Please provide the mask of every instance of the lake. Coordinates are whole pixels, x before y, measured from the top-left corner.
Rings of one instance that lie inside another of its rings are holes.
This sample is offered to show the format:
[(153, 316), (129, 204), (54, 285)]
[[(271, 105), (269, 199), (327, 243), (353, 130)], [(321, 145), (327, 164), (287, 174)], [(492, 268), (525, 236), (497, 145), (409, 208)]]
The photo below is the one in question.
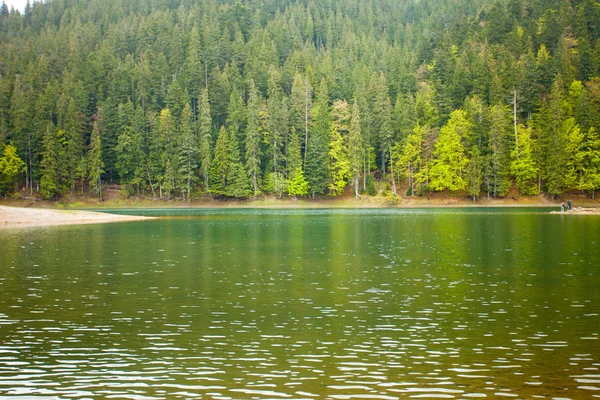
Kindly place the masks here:
[(119, 212), (165, 216), (161, 219), (142, 222), (0, 230), (0, 397), (103, 398), (311, 399), (484, 398), (600, 398), (600, 216), (550, 215), (547, 208), (461, 208), (449, 209), (297, 210), (139, 210)]

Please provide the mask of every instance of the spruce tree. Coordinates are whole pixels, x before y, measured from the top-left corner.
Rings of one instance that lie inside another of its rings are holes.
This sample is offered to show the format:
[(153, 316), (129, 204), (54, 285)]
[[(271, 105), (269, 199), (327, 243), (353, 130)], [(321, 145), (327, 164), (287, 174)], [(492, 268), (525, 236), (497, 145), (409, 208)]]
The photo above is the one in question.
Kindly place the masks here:
[(308, 194), (309, 184), (305, 178), (303, 169), (302, 168), (302, 160), (300, 148), (300, 140), (294, 127), (291, 128), (290, 142), (288, 152), (288, 162), (289, 173), (288, 184), (288, 194), (296, 199), (299, 196), (305, 196)]
[(59, 161), (58, 156), (58, 145), (55, 134), (55, 127), (50, 123), (46, 127), (46, 132), (43, 139), (43, 148), (41, 166), (40, 195), (47, 200), (55, 197), (59, 193), (60, 189), (58, 178)]
[[(244, 142), (247, 118), (245, 105), (241, 95), (235, 85), (230, 95), (230, 99), (227, 111), (228, 115), (226, 122), (228, 133), (236, 136), (238, 143), (242, 144)], [(244, 154), (244, 149), (243, 147), (239, 150)]]
[(332, 111), (333, 119), (332, 129), (330, 133), (329, 150), (329, 169), (330, 181), (329, 188), (331, 196), (338, 196), (342, 194), (345, 187), (350, 176), (350, 163), (348, 158), (347, 139), (349, 128), (350, 116), (348, 104), (343, 101), (338, 100), (334, 102)]
[(252, 187), (244, 164), (241, 159), (238, 141), (236, 136), (232, 134), (229, 138), (228, 165), (227, 164), (228, 169), (226, 183), (227, 181), (226, 195), (230, 197), (241, 198), (249, 197), (252, 193)]
[(269, 69), (268, 92), (266, 123), (267, 141), (272, 160), (272, 172), (276, 174), (283, 169), (284, 153), (284, 139), (287, 135), (287, 127), (288, 123), (287, 116), (287, 111), (285, 105), (283, 92), (279, 84), (280, 77), (279, 72), (272, 64)]
[(352, 112), (348, 143), (348, 147), (350, 167), (350, 173), (353, 180), (355, 191), (355, 197), (359, 198), (360, 175), (363, 171), (363, 157), (364, 151), (363, 138), (361, 132), (360, 112), (357, 100), (355, 98)]
[(210, 193), (209, 180), (212, 158), (212, 124), (210, 108), (207, 89), (203, 88), (200, 92), (200, 98), (198, 122), (198, 131), (200, 166), (200, 174), (204, 182), (204, 188), (207, 193)]
[(220, 128), (215, 147), (214, 161), (211, 170), (211, 185), (213, 193), (218, 194), (226, 194), (227, 188), (227, 179), (229, 171), (229, 166), (230, 136), (224, 125)]
[[(312, 196), (324, 194), (328, 187), (329, 180), (328, 159), (328, 150), (329, 136), (332, 129), (332, 116), (329, 104), (329, 98), (326, 81), (323, 79), (321, 83), (315, 104), (314, 111), (314, 121), (308, 143), (306, 165), (305, 170), (305, 177), (309, 185), (309, 190)], [(290, 162), (289, 171), (290, 175), (294, 170)], [(293, 138), (290, 136), (290, 148), (293, 144)], [(297, 138), (300, 135), (296, 131)]]
[(259, 191), (258, 181), (261, 171), (261, 154), (260, 143), (261, 139), (260, 124), (260, 112), (261, 100), (260, 95), (252, 79), (250, 82), (249, 97), (247, 108), (248, 112), (248, 121), (246, 129), (245, 147), (246, 151), (246, 168), (251, 180), (253, 188), (254, 196), (257, 196)]
[(511, 153), (511, 173), (515, 178), (516, 185), (520, 193), (527, 195), (532, 195), (538, 193), (538, 182), (539, 168), (534, 158), (532, 132), (531, 128), (519, 124), (517, 127), (517, 143)]
[(193, 129), (193, 117), (192, 110), (189, 104), (186, 104), (182, 114), (180, 126), (179, 141), (177, 144), (177, 153), (179, 169), (177, 172), (177, 179), (188, 202), (190, 202), (190, 197), (193, 186), (197, 179), (196, 174), (198, 154), (198, 148)]
[(100, 199), (102, 202), (102, 175), (104, 172), (104, 163), (102, 159), (102, 141), (99, 121), (94, 121), (90, 144), (90, 149), (88, 153), (89, 160), (88, 163), (89, 167), (88, 178), (90, 184), (93, 188), (95, 193)]

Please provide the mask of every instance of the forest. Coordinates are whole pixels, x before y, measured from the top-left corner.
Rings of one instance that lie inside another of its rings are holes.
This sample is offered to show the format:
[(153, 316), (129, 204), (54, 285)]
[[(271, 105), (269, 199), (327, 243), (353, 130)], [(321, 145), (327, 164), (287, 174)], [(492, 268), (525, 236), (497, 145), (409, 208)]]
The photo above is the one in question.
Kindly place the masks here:
[(600, 2), (595, 0), (50, 0), (28, 4), (23, 14), (2, 4), (0, 11), (0, 194), (54, 199), (69, 193), (90, 193), (101, 197), (105, 186), (119, 186), (127, 196), (192, 199), (207, 196), (218, 199), (255, 197), (262, 194), (296, 198), (376, 194), (375, 181), (382, 182), (388, 196), (421, 196), (443, 191), (471, 198), (544, 194), (553, 197), (576, 191), (593, 196), (600, 185)]

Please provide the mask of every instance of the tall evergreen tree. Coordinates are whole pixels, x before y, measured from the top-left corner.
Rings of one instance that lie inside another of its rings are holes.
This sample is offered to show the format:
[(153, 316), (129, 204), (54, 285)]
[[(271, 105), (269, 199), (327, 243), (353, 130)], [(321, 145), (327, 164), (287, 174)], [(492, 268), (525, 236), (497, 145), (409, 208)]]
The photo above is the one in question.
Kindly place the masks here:
[[(312, 132), (309, 138), (307, 151), (308, 155), (306, 160), (305, 175), (309, 185), (309, 190), (312, 196), (324, 194), (328, 187), (329, 180), (328, 163), (328, 149), (329, 137), (333, 124), (331, 112), (329, 105), (329, 96), (326, 81), (322, 79), (314, 109), (314, 122), (312, 128)], [(296, 169), (290, 165), (290, 174)], [(293, 146), (293, 140), (291, 137), (290, 140)]]
[(93, 189), (95, 194), (102, 200), (102, 175), (104, 172), (104, 163), (102, 160), (102, 146), (100, 126), (99, 121), (94, 121), (90, 144), (90, 149), (88, 153), (89, 160), (88, 163), (89, 168), (88, 173), (88, 178), (90, 185)]
[(198, 148), (193, 129), (193, 115), (191, 107), (188, 103), (183, 110), (180, 124), (179, 143), (177, 143), (177, 153), (179, 169), (177, 173), (178, 184), (181, 188), (189, 203), (193, 185), (197, 179), (196, 174), (198, 154)]
[(261, 100), (260, 95), (252, 79), (250, 83), (248, 105), (248, 121), (246, 129), (246, 138), (245, 142), (246, 154), (246, 168), (251, 178), (253, 188), (254, 196), (257, 196), (259, 192), (259, 178), (261, 171), (261, 154), (260, 143), (261, 139), (260, 124), (260, 112)]
[(204, 188), (207, 193), (210, 193), (209, 180), (212, 158), (212, 124), (209, 100), (208, 99), (208, 90), (204, 88), (200, 92), (200, 98), (198, 122), (198, 126), (200, 166), (200, 174), (204, 181)]
[(329, 150), (329, 171), (330, 181), (329, 188), (331, 196), (338, 196), (342, 194), (350, 176), (350, 163), (348, 158), (347, 139), (350, 126), (350, 114), (348, 104), (343, 101), (338, 100), (334, 102), (332, 111), (333, 119), (332, 129), (330, 133)]
[[(226, 194), (227, 186), (227, 179), (229, 171), (229, 166), (230, 136), (225, 126), (222, 126), (219, 132), (215, 146), (214, 160), (211, 171), (211, 186), (214, 194)], [(237, 151), (239, 154), (239, 147)]]
[(50, 199), (56, 196), (60, 190), (58, 173), (59, 165), (58, 151), (57, 147), (59, 146), (56, 139), (54, 126), (50, 123), (47, 126), (43, 141), (43, 149), (41, 165), (40, 196), (46, 199)]
[(238, 141), (236, 136), (232, 134), (229, 139), (229, 151), (228, 170), (226, 182), (227, 182), (226, 195), (230, 197), (241, 198), (249, 197), (252, 193), (252, 186), (246, 169), (241, 159), (240, 151)]
[(354, 101), (349, 133), (348, 146), (350, 166), (350, 173), (353, 180), (355, 191), (355, 197), (359, 199), (360, 176), (363, 171), (363, 154), (364, 150), (363, 139), (361, 132), (360, 112), (357, 100), (355, 99)]
[(309, 184), (304, 176), (304, 172), (302, 168), (302, 160), (300, 148), (300, 140), (294, 127), (291, 127), (292, 131), (290, 137), (290, 143), (288, 155), (289, 166), (288, 193), (289, 195), (295, 198), (298, 196), (305, 196), (308, 194)]

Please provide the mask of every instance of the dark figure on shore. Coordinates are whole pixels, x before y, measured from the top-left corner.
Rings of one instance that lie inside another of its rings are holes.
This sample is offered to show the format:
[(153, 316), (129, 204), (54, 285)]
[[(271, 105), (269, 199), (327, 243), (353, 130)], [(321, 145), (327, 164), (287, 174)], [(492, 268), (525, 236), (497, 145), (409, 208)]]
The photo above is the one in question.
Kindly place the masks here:
[(568, 210), (571, 211), (572, 209), (572, 201), (570, 200), (569, 199), (567, 203), (568, 207)]
[(564, 212), (565, 208), (565, 205), (564, 200), (561, 204), (561, 213)]

